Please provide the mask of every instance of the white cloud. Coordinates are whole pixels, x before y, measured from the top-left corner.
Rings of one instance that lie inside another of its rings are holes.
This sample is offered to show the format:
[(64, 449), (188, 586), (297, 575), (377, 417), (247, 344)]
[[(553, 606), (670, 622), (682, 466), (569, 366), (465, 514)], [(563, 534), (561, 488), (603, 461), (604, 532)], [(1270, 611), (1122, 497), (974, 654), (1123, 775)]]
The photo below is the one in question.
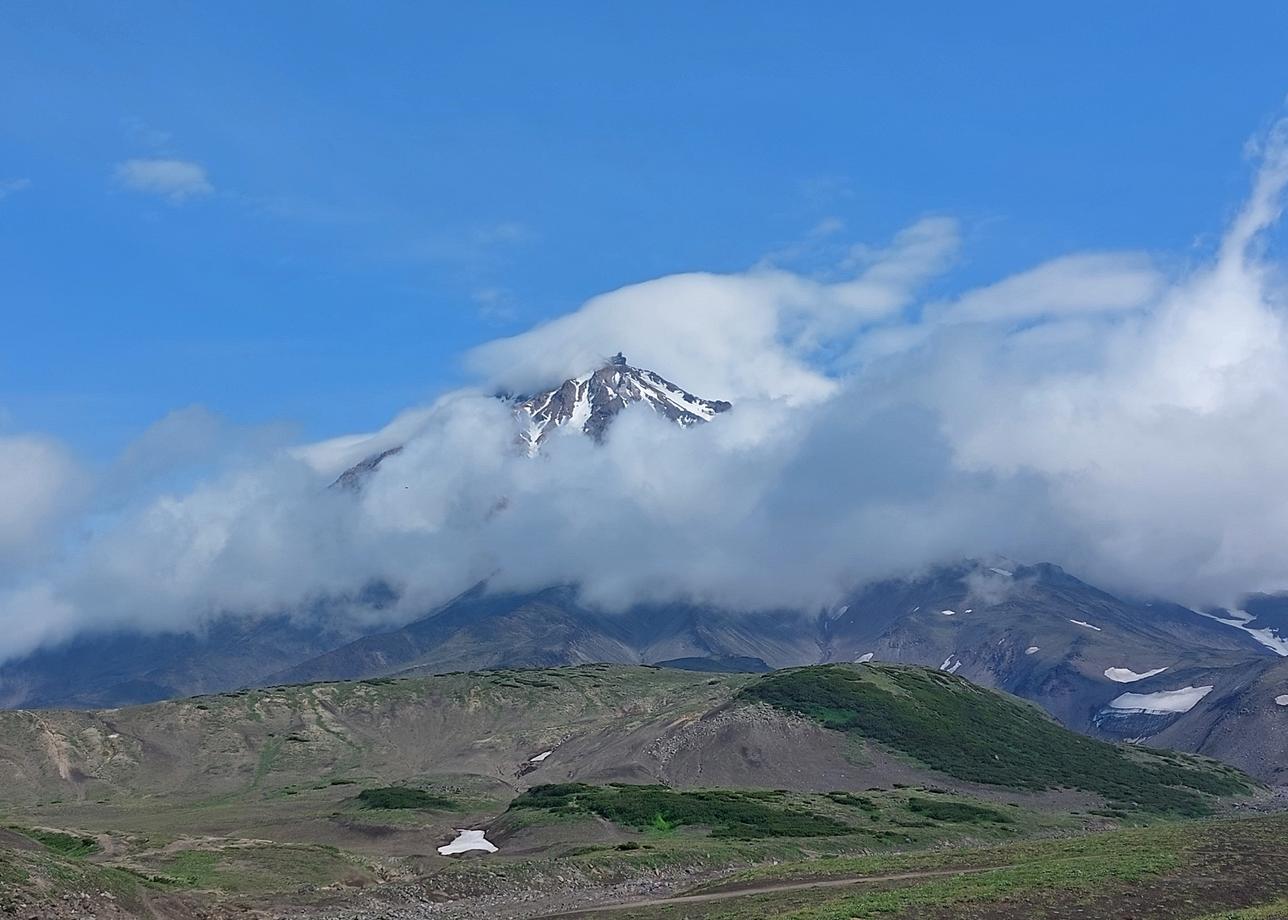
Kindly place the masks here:
[(79, 506), (86, 484), (85, 476), (67, 451), (54, 440), (40, 436), (14, 435), (0, 437), (0, 541), (0, 575), (9, 568), (41, 559), (50, 551), (50, 542), (61, 519)]
[(10, 178), (6, 179), (0, 179), (0, 201), (12, 195), (30, 188), (32, 184), (30, 179), (26, 178)]
[[(318, 597), (351, 598), (373, 578), (401, 591), (399, 607), (381, 614), (350, 604), (351, 615), (411, 617), (485, 577), (512, 589), (578, 581), (590, 600), (610, 606), (681, 597), (741, 608), (825, 606), (858, 582), (964, 556), (993, 554), (1060, 563), (1110, 587), (1169, 596), (1188, 603), (1227, 602), (1244, 591), (1288, 589), (1288, 355), (1287, 302), (1260, 240), (1277, 217), (1288, 170), (1288, 140), (1280, 127), (1268, 136), (1252, 193), (1211, 258), (1169, 276), (1140, 253), (1075, 253), (937, 303), (919, 304), (919, 290), (949, 266), (957, 246), (956, 227), (941, 218), (918, 222), (886, 245), (854, 249), (845, 280), (822, 281), (779, 269), (674, 275), (602, 294), (567, 316), (476, 350), (468, 357), (485, 386), (403, 413), (381, 431), (286, 449), (243, 436), (239, 451), (214, 448), (237, 437), (191, 410), (165, 421), (121, 461), (144, 476), (206, 454), (218, 455), (218, 469), (187, 482), (144, 487), (78, 527), (59, 563), (22, 570), (0, 602), (0, 658), (91, 627), (188, 628), (222, 611), (303, 611)], [(495, 384), (524, 390), (578, 373), (618, 350), (703, 397), (731, 399), (736, 407), (711, 424), (682, 430), (641, 409), (621, 415), (602, 447), (576, 436), (553, 438), (535, 460), (515, 451), (508, 409), (482, 393)], [(67, 518), (32, 496), (55, 494), (29, 454), (14, 466), (29, 471), (7, 532), (30, 533)], [(404, 445), (357, 494), (324, 488), (346, 466), (394, 445)]]
[(127, 187), (137, 191), (162, 197), (173, 204), (181, 204), (189, 199), (213, 194), (214, 189), (203, 166), (193, 161), (167, 158), (142, 158), (126, 160), (115, 167), (116, 179)]
[(942, 270), (958, 245), (956, 224), (946, 218), (924, 219), (900, 233), (889, 246), (866, 253), (857, 276), (842, 282), (824, 283), (770, 267), (732, 275), (693, 273), (670, 276), (630, 286), (593, 298), (577, 311), (516, 336), (491, 342), (469, 353), (466, 361), (492, 384), (517, 391), (552, 385), (621, 350), (638, 366), (649, 367), (701, 395), (729, 400), (782, 399), (795, 403), (814, 401), (833, 392), (836, 384), (817, 368), (816, 356), (865, 324), (892, 316), (911, 303), (919, 287)]
[(1146, 255), (1133, 253), (1087, 253), (1060, 257), (996, 283), (970, 292), (954, 301), (931, 309), (933, 318), (943, 323), (1023, 321), (1037, 318), (1130, 310), (1143, 306), (1159, 293), (1166, 281)]

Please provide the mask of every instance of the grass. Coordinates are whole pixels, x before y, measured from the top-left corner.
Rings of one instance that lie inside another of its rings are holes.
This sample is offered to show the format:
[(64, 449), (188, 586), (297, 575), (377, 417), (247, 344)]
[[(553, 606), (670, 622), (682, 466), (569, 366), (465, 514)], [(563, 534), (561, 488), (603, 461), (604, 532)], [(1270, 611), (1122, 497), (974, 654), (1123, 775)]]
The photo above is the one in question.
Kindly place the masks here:
[(1066, 787), (1092, 792), (1121, 805), (1156, 813), (1198, 817), (1210, 813), (1210, 797), (1250, 792), (1250, 781), (1236, 771), (1173, 755), (1148, 757), (1065, 730), (1036, 707), (977, 686), (962, 679), (921, 668), (890, 666), (853, 667), (828, 665), (782, 671), (761, 678), (741, 691), (740, 697), (811, 717), (830, 728), (877, 741), (958, 779), (1000, 786), (1036, 790)]
[[(1288, 856), (1288, 815), (1230, 820), (1182, 821), (1058, 840), (1031, 841), (1000, 846), (881, 857), (831, 858), (758, 867), (697, 891), (735, 893), (726, 900), (632, 909), (601, 915), (619, 920), (863, 920), (870, 917), (909, 920), (1031, 920), (1035, 918), (1131, 917), (1143, 920), (1282, 920), (1288, 916), (1288, 878), (1283, 871), (1283, 859)], [(840, 887), (769, 891), (757, 889), (766, 884), (883, 877), (887, 879)], [(887, 878), (918, 873), (919, 877)]]
[(117, 906), (129, 911), (130, 915), (147, 916), (145, 891), (157, 887), (135, 873), (115, 867), (99, 866), (80, 857), (69, 857), (55, 850), (29, 851), (0, 848), (0, 915), (25, 917), (46, 916), (40, 910), (45, 904), (56, 903), (65, 910), (64, 895), (88, 894), (93, 898), (101, 898), (104, 892), (110, 894)]
[(373, 876), (363, 865), (332, 847), (294, 844), (226, 846), (217, 848), (184, 850), (147, 862), (147, 870), (172, 886), (201, 890), (211, 890), (240, 895), (260, 895), (331, 884), (338, 880), (372, 881)]
[(10, 829), (42, 844), (54, 852), (67, 857), (80, 858), (99, 852), (100, 847), (96, 839), (56, 831), (33, 829), (11, 826)]
[(389, 786), (361, 790), (356, 798), (364, 808), (379, 809), (414, 809), (419, 810), (454, 809), (455, 803), (446, 797), (415, 788), (399, 786)]
[(658, 785), (627, 785), (593, 786), (576, 783), (538, 785), (514, 800), (510, 809), (540, 809), (557, 815), (593, 814), (627, 827), (665, 832), (683, 826), (704, 826), (711, 829), (711, 836), (744, 839), (771, 837), (826, 837), (853, 833), (853, 827), (834, 818), (790, 807), (783, 800), (785, 794), (776, 792), (721, 790), (679, 791)]

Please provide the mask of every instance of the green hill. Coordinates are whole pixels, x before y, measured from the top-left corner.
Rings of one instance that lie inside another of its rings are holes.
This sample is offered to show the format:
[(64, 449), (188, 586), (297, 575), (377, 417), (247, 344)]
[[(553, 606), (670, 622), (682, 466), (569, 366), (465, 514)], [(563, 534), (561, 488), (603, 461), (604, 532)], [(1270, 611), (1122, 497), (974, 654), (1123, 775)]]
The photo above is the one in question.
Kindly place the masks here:
[(951, 776), (972, 782), (1027, 789), (1073, 788), (1095, 793), (1118, 805), (1193, 816), (1209, 813), (1209, 797), (1251, 792), (1247, 778), (1232, 768), (1176, 753), (1131, 750), (1078, 735), (1058, 725), (1037, 707), (941, 672), (914, 667), (884, 665), (805, 667), (771, 674), (742, 689), (740, 697), (811, 717), (828, 728), (875, 740)]

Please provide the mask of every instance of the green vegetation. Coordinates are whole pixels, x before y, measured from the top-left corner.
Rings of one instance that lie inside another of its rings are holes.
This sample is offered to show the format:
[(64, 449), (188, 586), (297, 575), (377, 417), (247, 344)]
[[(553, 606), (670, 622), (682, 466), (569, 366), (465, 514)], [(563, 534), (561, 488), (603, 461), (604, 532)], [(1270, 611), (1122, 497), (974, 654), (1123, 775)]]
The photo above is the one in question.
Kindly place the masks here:
[[(620, 920), (863, 920), (870, 918), (989, 918), (995, 920), (1029, 920), (1036, 917), (1136, 917), (1154, 920), (1280, 920), (1288, 915), (1288, 879), (1282, 871), (1288, 815), (1238, 819), (1177, 822), (1063, 839), (1022, 842), (990, 847), (883, 856), (825, 858), (761, 866), (697, 889), (693, 893), (728, 896), (723, 900), (617, 911), (602, 916)], [(851, 881), (843, 886), (801, 887), (831, 880)]]
[(39, 842), (51, 850), (62, 855), (75, 858), (81, 858), (98, 852), (100, 848), (97, 839), (55, 831), (32, 829), (11, 826), (10, 829)]
[(221, 891), (236, 894), (259, 894), (294, 890), (304, 886), (321, 886), (341, 879), (369, 881), (373, 876), (362, 864), (332, 847), (278, 844), (225, 846), (220, 848), (183, 850), (158, 859), (149, 866), (161, 881), (184, 888)]
[(1251, 784), (1233, 769), (1219, 769), (1174, 755), (1146, 759), (1064, 729), (1032, 705), (990, 691), (953, 676), (921, 668), (882, 665), (859, 668), (831, 665), (796, 669), (767, 675), (741, 691), (739, 697), (812, 717), (829, 728), (874, 739), (933, 768), (963, 780), (1024, 789), (1071, 787), (1099, 794), (1114, 802), (1151, 812), (1198, 816), (1210, 813), (1207, 796), (1247, 793)]
[(916, 814), (922, 815), (931, 820), (956, 823), (994, 823), (1003, 824), (1012, 823), (1010, 817), (994, 808), (956, 801), (913, 796), (908, 799), (908, 809)]
[(601, 787), (575, 783), (536, 786), (514, 800), (510, 809), (540, 809), (556, 814), (594, 814), (625, 826), (665, 832), (677, 827), (697, 825), (711, 828), (711, 836), (745, 839), (769, 837), (815, 837), (845, 835), (854, 832), (852, 827), (831, 817), (791, 808), (781, 792), (716, 790), (678, 791), (659, 785), (633, 785), (617, 784)]
[[(44, 911), (42, 902), (61, 901), (62, 912), (68, 910), (66, 899), (84, 894), (93, 899), (101, 899), (105, 893), (111, 896), (117, 906), (129, 912), (129, 916), (147, 916), (145, 890), (157, 887), (129, 870), (97, 865), (79, 856), (69, 857), (50, 849), (36, 850), (11, 849), (0, 846), (0, 916), (35, 917), (56, 915)], [(58, 916), (68, 915), (59, 911)]]
[(422, 790), (403, 786), (390, 786), (362, 790), (356, 798), (363, 807), (375, 809), (452, 809), (456, 804), (449, 798)]

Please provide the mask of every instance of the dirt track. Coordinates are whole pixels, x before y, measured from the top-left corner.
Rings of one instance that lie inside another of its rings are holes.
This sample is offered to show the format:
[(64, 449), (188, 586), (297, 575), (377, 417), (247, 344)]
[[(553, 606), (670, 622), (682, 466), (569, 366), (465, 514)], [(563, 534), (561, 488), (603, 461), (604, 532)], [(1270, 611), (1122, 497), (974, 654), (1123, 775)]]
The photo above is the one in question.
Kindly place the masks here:
[(864, 884), (903, 881), (937, 877), (956, 876), (986, 872), (1014, 867), (1007, 865), (958, 869), (944, 869), (871, 876), (859, 876), (803, 882), (788, 882), (742, 885), (703, 893), (639, 900), (542, 915), (533, 920), (559, 920), (563, 918), (584, 917), (622, 910), (714, 902), (748, 896), (808, 890), (838, 888)]

